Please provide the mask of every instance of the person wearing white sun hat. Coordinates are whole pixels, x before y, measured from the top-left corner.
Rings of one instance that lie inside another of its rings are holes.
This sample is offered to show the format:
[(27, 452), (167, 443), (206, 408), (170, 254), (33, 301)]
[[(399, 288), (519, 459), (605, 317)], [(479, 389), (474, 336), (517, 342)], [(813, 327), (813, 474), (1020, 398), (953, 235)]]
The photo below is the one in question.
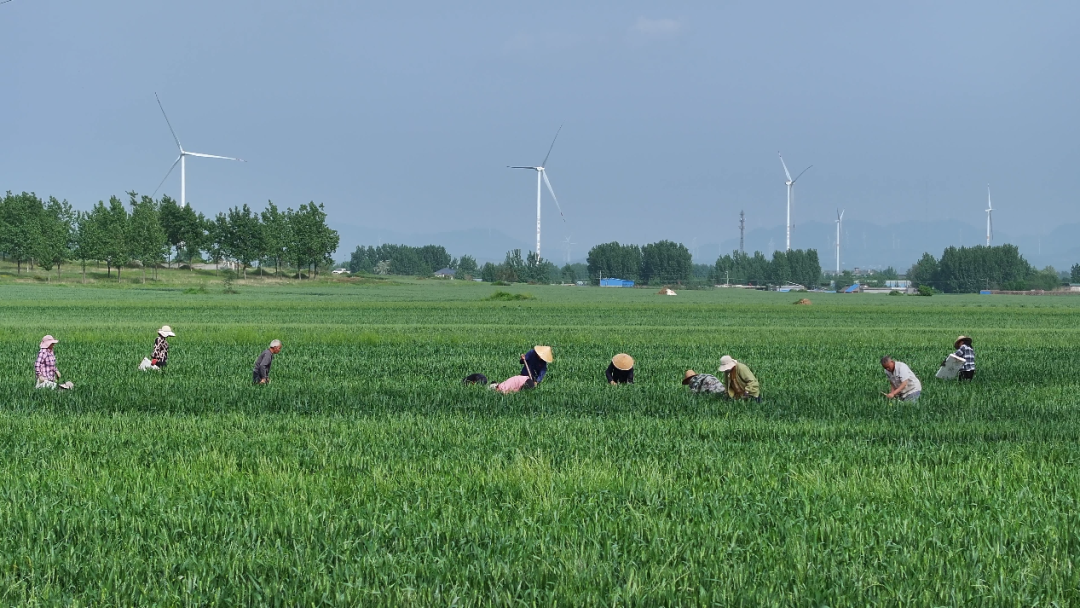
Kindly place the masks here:
[(61, 375), (57, 367), (54, 349), (54, 345), (60, 341), (51, 335), (45, 335), (39, 345), (39, 353), (35, 362), (36, 388), (53, 389), (59, 388), (68, 389), (73, 387), (72, 383), (68, 382), (61, 384), (57, 383)]
[(719, 371), (724, 373), (724, 383), (728, 396), (733, 399), (753, 399), (760, 402), (760, 385), (756, 377), (747, 366), (728, 355), (724, 355), (720, 361)]
[(167, 338), (176, 336), (169, 325), (164, 325), (159, 329), (150, 360), (151, 365), (159, 369), (165, 367), (168, 361), (168, 350), (169, 346)]

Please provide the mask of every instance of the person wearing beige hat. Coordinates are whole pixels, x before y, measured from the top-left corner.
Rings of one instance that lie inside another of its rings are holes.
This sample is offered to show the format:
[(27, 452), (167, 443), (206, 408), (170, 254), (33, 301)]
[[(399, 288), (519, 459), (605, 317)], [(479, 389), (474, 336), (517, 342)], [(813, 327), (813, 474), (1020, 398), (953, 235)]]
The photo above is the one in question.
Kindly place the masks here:
[[(972, 342), (972, 338), (961, 334), (954, 342), (955, 351), (953, 355), (964, 362), (958, 373), (957, 378), (961, 381), (968, 381), (973, 380), (975, 373), (975, 353)], [(941, 366), (946, 365), (943, 360)]]
[(692, 369), (685, 371), (682, 384), (688, 387), (691, 393), (700, 394), (721, 394), (725, 391), (723, 384), (717, 377), (710, 374), (699, 374)]
[(538, 345), (520, 357), (520, 361), (523, 365), (523, 369), (519, 375), (528, 377), (538, 384), (546, 377), (547, 365), (553, 361), (553, 353), (551, 346)]
[(610, 385), (625, 384), (630, 384), (634, 383), (634, 360), (629, 354), (621, 353), (614, 356), (606, 369), (605, 375)]
[(170, 326), (164, 325), (158, 331), (150, 360), (152, 365), (158, 369), (164, 368), (167, 364), (169, 347), (167, 337), (174, 337), (175, 335)]
[(724, 355), (720, 361), (719, 371), (724, 373), (724, 383), (728, 397), (734, 399), (752, 399), (761, 402), (759, 381), (747, 366), (728, 355)]
[(39, 344), (39, 352), (34, 366), (36, 378), (35, 388), (54, 389), (58, 388), (67, 389), (73, 388), (73, 384), (69, 382), (57, 384), (61, 375), (57, 367), (54, 346), (60, 341), (51, 335), (45, 335)]

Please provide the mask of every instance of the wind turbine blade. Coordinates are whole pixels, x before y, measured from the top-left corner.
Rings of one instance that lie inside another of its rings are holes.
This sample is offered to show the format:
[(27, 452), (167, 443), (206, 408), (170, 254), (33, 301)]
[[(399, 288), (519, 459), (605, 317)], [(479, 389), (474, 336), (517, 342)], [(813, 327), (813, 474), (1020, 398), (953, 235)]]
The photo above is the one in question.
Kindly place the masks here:
[(229, 157), (199, 153), (189, 152), (185, 152), (186, 155), (190, 156), (206, 158), (222, 159), (226, 160), (230, 160), (242, 162), (248, 162), (239, 158)]
[(990, 193), (990, 187), (988, 183), (987, 187), (988, 195), (988, 208), (992, 210), (992, 205)]
[(508, 168), (517, 169), (529, 169), (536, 170), (537, 168), (538, 167), (526, 166), (508, 166)]
[(784, 161), (781, 154), (778, 151), (778, 155), (780, 159), (785, 172), (786, 177), (789, 182), (793, 181)]
[(800, 173), (799, 174), (793, 181), (792, 179), (792, 184), (794, 184), (799, 178), (803, 174), (810, 169), (814, 165), (810, 165)]
[(551, 195), (564, 222), (566, 222), (565, 218), (549, 180), (546, 171), (542, 171), (543, 179), (547, 188)]
[(175, 167), (180, 161), (183, 156), (178, 156), (178, 157), (171, 166), (169, 170), (165, 176), (161, 181), (151, 196), (152, 199), (171, 174), (172, 171)]
[(174, 138), (174, 140), (181, 152), (183, 152), (182, 147), (178, 139), (164, 110), (157, 93), (155, 91), (155, 97), (170, 130), (170, 131)]
[(544, 160), (539, 167), (546, 167), (548, 159), (550, 156), (551, 152), (559, 134), (561, 131), (562, 126), (561, 124), (552, 142), (548, 152)]

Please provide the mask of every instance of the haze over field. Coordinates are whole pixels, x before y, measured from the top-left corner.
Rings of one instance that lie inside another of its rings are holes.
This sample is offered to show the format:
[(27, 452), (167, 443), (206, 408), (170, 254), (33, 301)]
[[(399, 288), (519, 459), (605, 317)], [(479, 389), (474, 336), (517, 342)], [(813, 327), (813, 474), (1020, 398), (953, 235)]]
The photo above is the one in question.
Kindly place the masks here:
[[(738, 211), (747, 211), (747, 250), (782, 248), (785, 193), (778, 149), (794, 171), (815, 165), (797, 184), (792, 247), (817, 247), (824, 268), (832, 268), (835, 208), (847, 208), (845, 266), (910, 265), (922, 251), (985, 242), (986, 183), (993, 187), (997, 244), (1014, 242), (1031, 262), (1066, 268), (1080, 259), (1072, 243), (1080, 222), (1072, 175), (1080, 164), (1079, 119), (1072, 106), (1080, 91), (1073, 60), (1080, 52), (1072, 26), (1080, 17), (1076, 3), (996, 5), (971, 1), (874, 6), (859, 4), (657, 2), (505, 4), (394, 3), (191, 2), (180, 5), (123, 2), (65, 3), (16, 0), (0, 6), (0, 78), (7, 85), (0, 103), (0, 188), (65, 198), (81, 209), (128, 190), (151, 193), (177, 152), (152, 95), (158, 92), (186, 149), (248, 159), (247, 165), (194, 158), (188, 165), (188, 200), (209, 216), (238, 204), (323, 202), (342, 238), (339, 259), (361, 243), (438, 241), (452, 251), (491, 260), (511, 245), (531, 250), (535, 236), (535, 178), (505, 165), (540, 163), (558, 125), (565, 124), (547, 168), (568, 220), (563, 224), (545, 192), (544, 256), (562, 263), (564, 238), (573, 237), (573, 260), (599, 242), (682, 241), (705, 263), (738, 245)], [(179, 198), (179, 175), (173, 174), (161, 192)]]

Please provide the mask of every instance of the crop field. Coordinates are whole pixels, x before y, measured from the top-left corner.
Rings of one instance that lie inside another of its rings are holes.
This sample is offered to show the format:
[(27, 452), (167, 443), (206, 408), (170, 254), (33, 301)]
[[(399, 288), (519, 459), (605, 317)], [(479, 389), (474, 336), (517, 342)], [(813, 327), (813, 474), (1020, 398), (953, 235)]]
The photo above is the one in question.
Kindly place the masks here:
[[(903, 297), (811, 294), (812, 306), (793, 306), (800, 295), (717, 290), (662, 297), (649, 290), (524, 286), (498, 288), (474, 283), (322, 284), (314, 281), (266, 286), (240, 284), (235, 295), (161, 287), (0, 284), (0, 605), (455, 605), (1070, 606), (1080, 600), (1080, 299), (1001, 296)], [(684, 369), (713, 373), (725, 353), (749, 364), (763, 384), (761, 404), (690, 396), (680, 382)], [(500, 381), (520, 370), (516, 357), (535, 344), (551, 344), (556, 357), (538, 390), (505, 396), (459, 381), (473, 371)], [(924, 382), (923, 398), (915, 405), (884, 400), (887, 383), (877, 359), (886, 353), (909, 364)], [(979, 372), (971, 384), (944, 383), (932, 377), (959, 333), (974, 336)], [(54, 334), (59, 367), (75, 391), (34, 391), (32, 367), (39, 339)], [(168, 370), (161, 374), (136, 371), (162, 323), (174, 327)], [(609, 358), (622, 351), (637, 359), (637, 385), (609, 387), (602, 377)], [(250, 386), (253, 361), (274, 337), (285, 342), (266, 387)], [(523, 300), (488, 300), (496, 289), (533, 296)]]

